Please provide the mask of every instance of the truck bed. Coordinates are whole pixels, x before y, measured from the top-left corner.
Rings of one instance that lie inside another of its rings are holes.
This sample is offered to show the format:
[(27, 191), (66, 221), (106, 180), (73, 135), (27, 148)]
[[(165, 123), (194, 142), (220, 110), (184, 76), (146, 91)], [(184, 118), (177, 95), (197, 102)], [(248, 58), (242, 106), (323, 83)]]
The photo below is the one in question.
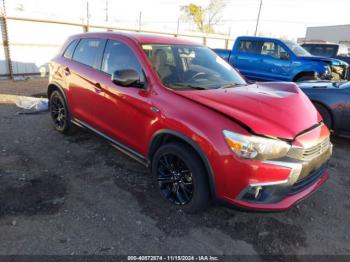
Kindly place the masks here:
[(221, 57), (227, 61), (229, 61), (231, 53), (231, 50), (223, 49), (213, 49), (213, 51), (219, 55)]

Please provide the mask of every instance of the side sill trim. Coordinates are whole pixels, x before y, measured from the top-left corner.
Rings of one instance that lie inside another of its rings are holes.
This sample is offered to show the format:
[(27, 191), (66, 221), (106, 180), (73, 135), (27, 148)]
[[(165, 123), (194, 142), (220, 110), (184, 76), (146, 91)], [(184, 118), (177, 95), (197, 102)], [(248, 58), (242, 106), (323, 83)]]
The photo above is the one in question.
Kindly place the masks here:
[(89, 125), (75, 118), (70, 121), (74, 124), (81, 127), (86, 128), (92, 131), (103, 138), (107, 140), (113, 147), (132, 158), (147, 167), (149, 166), (149, 161), (142, 156), (142, 155), (125, 145), (117, 141), (101, 132)]

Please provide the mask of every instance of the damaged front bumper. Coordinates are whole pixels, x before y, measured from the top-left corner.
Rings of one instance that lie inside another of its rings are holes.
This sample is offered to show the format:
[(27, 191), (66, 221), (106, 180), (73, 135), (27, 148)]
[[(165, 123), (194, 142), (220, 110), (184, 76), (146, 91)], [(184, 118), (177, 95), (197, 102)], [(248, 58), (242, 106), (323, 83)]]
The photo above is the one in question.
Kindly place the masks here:
[[(332, 154), (332, 145), (328, 136), (319, 139), (312, 143), (308, 143), (304, 148), (297, 145), (293, 145), (287, 156), (281, 159), (262, 162), (272, 166), (290, 169), (288, 177), (284, 180), (268, 182), (265, 181), (261, 183), (257, 182), (251, 183), (236, 197), (235, 201), (237, 205), (258, 210), (283, 210), (287, 209), (316, 190), (328, 179), (327, 164)], [(324, 129), (323, 124), (318, 130)], [(311, 135), (307, 133), (305, 136)], [(303, 140), (303, 136), (299, 139)]]
[(346, 80), (350, 80), (349, 78), (350, 78), (349, 66), (345, 65), (331, 65), (323, 74), (318, 77), (319, 78), (322, 80), (331, 80), (335, 81)]

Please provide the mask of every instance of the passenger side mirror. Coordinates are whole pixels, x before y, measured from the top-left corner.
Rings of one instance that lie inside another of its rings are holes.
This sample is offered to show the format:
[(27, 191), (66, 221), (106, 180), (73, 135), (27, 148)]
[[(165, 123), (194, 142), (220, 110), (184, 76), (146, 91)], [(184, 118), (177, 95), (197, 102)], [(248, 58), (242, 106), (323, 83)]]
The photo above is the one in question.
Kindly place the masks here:
[(125, 87), (140, 87), (140, 88), (144, 87), (144, 82), (141, 81), (141, 78), (139, 74), (136, 70), (132, 69), (121, 69), (123, 70), (118, 70), (113, 73), (111, 79), (114, 84)]

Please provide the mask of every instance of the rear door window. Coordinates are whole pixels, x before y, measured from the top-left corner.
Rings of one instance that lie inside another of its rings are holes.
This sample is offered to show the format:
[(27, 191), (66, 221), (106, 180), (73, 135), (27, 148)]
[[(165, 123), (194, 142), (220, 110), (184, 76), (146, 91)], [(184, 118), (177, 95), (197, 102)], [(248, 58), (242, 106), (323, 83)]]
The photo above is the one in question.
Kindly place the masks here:
[(102, 39), (81, 39), (79, 43), (74, 52), (73, 59), (73, 60), (94, 68), (99, 70), (101, 63), (102, 55), (106, 40)]
[(108, 40), (103, 57), (102, 66), (101, 70), (111, 75), (118, 70), (129, 69), (133, 69), (142, 75), (142, 68), (137, 58), (133, 52), (126, 44), (116, 41), (112, 40)]
[(240, 43), (239, 47), (239, 51), (242, 53), (260, 54), (261, 54), (262, 47), (264, 43), (265, 42), (259, 41), (245, 40), (241, 40)]

